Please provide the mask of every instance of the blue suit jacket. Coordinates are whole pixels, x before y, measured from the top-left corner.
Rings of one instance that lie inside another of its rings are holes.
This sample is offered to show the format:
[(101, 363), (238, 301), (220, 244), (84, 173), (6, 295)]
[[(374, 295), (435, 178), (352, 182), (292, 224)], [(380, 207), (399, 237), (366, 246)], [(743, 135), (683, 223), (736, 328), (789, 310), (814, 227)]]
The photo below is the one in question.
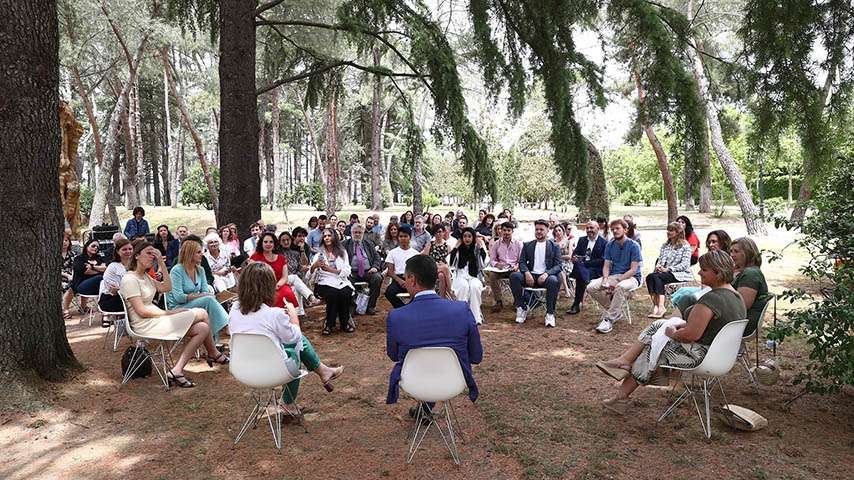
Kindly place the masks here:
[[(597, 236), (595, 243), (590, 256), (590, 260), (583, 262), (583, 265), (589, 269), (598, 271), (599, 275), (601, 276), (604, 263), (604, 254), (607, 241), (600, 236)], [(589, 241), (588, 237), (586, 235), (579, 240), (575, 249), (572, 254), (578, 257), (585, 257)]]
[(478, 391), (477, 386), (473, 378), (471, 364), (478, 364), (482, 361), (483, 353), (479, 332), (472, 313), (466, 302), (447, 300), (432, 293), (417, 296), (406, 306), (391, 310), (387, 317), (387, 353), (389, 358), (396, 363), (391, 373), (387, 399), (388, 404), (396, 403), (399, 395), (398, 389), (403, 361), (408, 351), (413, 348), (430, 347), (448, 347), (453, 349), (457, 354), (469, 392), (469, 398), (473, 402), (477, 399)]
[[(550, 275), (557, 275), (561, 272), (562, 264), (562, 260), (560, 252), (560, 247), (552, 240), (546, 240), (545, 258), (546, 272)], [(537, 240), (532, 240), (524, 244), (521, 253), (519, 263), (519, 271), (523, 273), (528, 272), (533, 273), (535, 252)]]
[(177, 238), (168, 243), (166, 251), (166, 258), (165, 263), (167, 267), (171, 267), (175, 264), (180, 252), (180, 240)]

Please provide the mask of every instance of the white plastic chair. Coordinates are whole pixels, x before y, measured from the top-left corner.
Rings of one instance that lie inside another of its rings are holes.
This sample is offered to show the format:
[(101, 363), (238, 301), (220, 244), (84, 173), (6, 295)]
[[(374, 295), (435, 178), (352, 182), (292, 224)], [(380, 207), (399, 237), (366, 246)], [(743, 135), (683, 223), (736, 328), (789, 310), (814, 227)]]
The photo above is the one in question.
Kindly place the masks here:
[[(89, 310), (88, 313), (88, 326), (91, 327), (96, 316), (96, 312), (99, 308), (97, 306), (100, 294), (96, 294), (92, 295), (78, 293), (77, 296), (81, 297), (81, 309), (82, 307), (82, 299), (90, 300), (86, 302)], [(91, 305), (94, 301), (95, 306)], [(99, 293), (100, 291), (100, 282), (99, 284)], [(84, 317), (81, 317), (81, 323), (82, 321)]]
[[(307, 371), (301, 369), (299, 376), (295, 377), (290, 374), (279, 351), (273, 340), (263, 334), (233, 333), (230, 342), (231, 355), (229, 365), (230, 372), (238, 381), (251, 388), (247, 411), (251, 405), (252, 409), (248, 415), (234, 442), (232, 451), (250, 427), (257, 428), (257, 423), (263, 412), (267, 414), (267, 418), (276, 447), (280, 454), (282, 445), (281, 426), (281, 416), (278, 408), (281, 395), (277, 393), (277, 387), (286, 388), (285, 384), (308, 375)], [(276, 425), (273, 426), (271, 407), (275, 413)], [(305, 428), (302, 416), (296, 417)]]
[[(127, 303), (123, 296), (119, 293), (123, 308), (123, 321), (125, 330), (130, 338), (135, 341), (136, 348), (134, 354), (131, 359), (122, 380), (122, 385), (126, 384), (137, 370), (147, 361), (152, 361), (153, 370), (157, 372), (168, 393), (170, 390), (169, 382), (167, 377), (168, 367), (172, 364), (171, 357), (171, 351), (165, 348), (164, 343), (169, 341), (176, 342), (180, 341), (181, 337), (173, 336), (168, 336), (158, 337), (141, 335), (134, 332), (130, 324), (130, 319), (128, 314)], [(142, 348), (149, 342), (157, 344), (151, 352), (136, 355), (140, 352), (145, 352)], [(159, 358), (160, 367), (154, 359)]]
[(124, 318), (118, 318), (126, 316), (124, 311), (106, 311), (102, 309), (99, 302), (97, 302), (98, 310), (103, 318), (104, 315), (111, 315), (111, 321), (106, 331), (102, 348), (106, 348), (108, 338), (109, 338), (111, 328), (114, 332), (114, 342), (113, 351), (115, 352), (121, 337), (125, 336)]
[[(729, 372), (735, 364), (741, 343), (741, 337), (747, 324), (748, 319), (729, 322), (721, 329), (715, 337), (700, 365), (694, 368), (683, 368), (671, 366), (662, 367), (690, 374), (691, 378), (690, 386), (684, 379), (684, 375), (681, 381), (685, 390), (664, 412), (656, 422), (660, 422), (665, 418), (688, 398), (692, 399), (705, 435), (707, 439), (711, 439), (710, 408), (711, 390), (716, 382), (719, 387), (724, 400), (723, 404), (728, 404), (719, 378)], [(702, 379), (702, 392), (705, 403), (705, 421), (701, 412), (696, 396), (697, 379)], [(671, 398), (673, 390), (667, 400)]]
[[(419, 402), (418, 413), (415, 420), (415, 426), (412, 432), (409, 451), (406, 458), (406, 463), (410, 463), (431, 426), (435, 425), (456, 464), (460, 465), (460, 456), (456, 445), (455, 428), (454, 424), (458, 424), (451, 400), (465, 390), (466, 384), (458, 358), (453, 349), (446, 347), (426, 347), (409, 350), (404, 360), (401, 373), (400, 388)], [(420, 407), (420, 402), (431, 402), (442, 403), (427, 413)], [(443, 430), (441, 422), (445, 423), (447, 431)], [(422, 421), (426, 424), (422, 431)]]
[(749, 352), (746, 341), (756, 336), (761, 335), (765, 316), (769, 306), (773, 303), (776, 303), (777, 294), (769, 293), (765, 305), (760, 314), (756, 329), (753, 333), (743, 336), (738, 355), (739, 362), (748, 374), (753, 387), (758, 388), (753, 371), (750, 366), (749, 361)]

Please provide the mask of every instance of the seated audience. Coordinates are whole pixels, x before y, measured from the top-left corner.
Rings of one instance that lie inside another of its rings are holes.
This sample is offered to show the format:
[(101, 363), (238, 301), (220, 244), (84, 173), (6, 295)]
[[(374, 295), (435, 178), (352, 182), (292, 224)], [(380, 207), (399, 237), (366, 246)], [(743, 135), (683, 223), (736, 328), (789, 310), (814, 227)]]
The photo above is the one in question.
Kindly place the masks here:
[[(331, 393), (334, 389), (333, 381), (343, 373), (344, 367), (331, 368), (321, 362), (308, 339), (302, 334), (298, 317), (292, 305), (287, 305), (286, 309), (268, 306), (276, 300), (276, 279), (271, 267), (261, 262), (256, 262), (247, 266), (242, 274), (238, 292), (238, 300), (232, 305), (229, 318), (229, 327), (232, 333), (251, 333), (264, 335), (271, 339), (280, 352), (283, 362), (289, 358), (304, 365), (307, 370), (317, 374), (325, 389)], [(301, 412), (295, 403), (301, 379), (296, 379), (284, 385), (282, 397), (285, 410), (293, 416), (298, 416)]]
[(236, 279), (234, 273), (236, 269), (231, 263), (230, 254), (226, 251), (226, 247), (222, 244), (220, 236), (215, 232), (211, 232), (203, 239), (207, 248), (204, 255), (212, 272), (213, 280), (212, 285), (215, 292), (221, 292), (230, 289), (236, 285)]
[(731, 245), (731, 237), (723, 230), (714, 230), (707, 235), (706, 246), (708, 251), (721, 250), (728, 253)]
[(448, 257), (450, 253), (450, 249), (445, 239), (445, 225), (443, 222), (435, 229), (434, 238), (424, 249), (421, 253), (429, 256), (437, 262), (439, 281), (439, 295), (447, 299), (451, 286), (452, 277), (448, 261)]
[[(318, 253), (321, 243), (323, 230), (326, 228), (326, 222), (327, 218), (326, 215), (320, 215), (317, 219), (317, 223), (314, 229), (309, 231), (307, 238), (307, 244), (311, 253), (310, 260)], [(331, 222), (330, 225), (334, 225)]]
[(256, 250), (249, 259), (252, 261), (260, 261), (266, 263), (272, 267), (277, 279), (277, 297), (276, 302), (273, 306), (281, 308), (285, 308), (285, 301), (294, 305), (298, 304), (297, 300), (291, 288), (288, 284), (288, 277), (290, 272), (287, 269), (287, 263), (284, 256), (276, 253), (276, 236), (269, 232), (264, 232), (261, 236), (256, 246)]
[(181, 246), (182, 242), (186, 239), (189, 234), (189, 229), (185, 226), (179, 226), (176, 231), (177, 238), (176, 238), (170, 242), (167, 248), (165, 261), (167, 268), (171, 268), (175, 263), (180, 253)]
[[(376, 213), (373, 216), (374, 223), (373, 232), (374, 232), (379, 235), (382, 235), (384, 226), (380, 221), (380, 215)], [(379, 241), (375, 243), (379, 244)]]
[[(374, 246), (376, 252), (381, 252), (383, 239), (380, 233), (374, 231), (375, 219), (371, 216), (366, 217), (363, 238), (371, 242)], [(351, 228), (351, 237), (352, 235), (352, 226)]]
[(494, 215), (490, 214), (486, 214), (478, 224), (475, 230), (478, 235), (483, 238), (485, 243), (487, 247), (490, 247), (493, 238), (493, 234), (495, 219)]
[(492, 292), (494, 303), (492, 310), (493, 314), (501, 311), (503, 307), (502, 293), (500, 285), (500, 281), (505, 278), (509, 278), (512, 273), (518, 270), (520, 257), (523, 246), (521, 242), (513, 238), (513, 233), (514, 227), (512, 222), (506, 221), (500, 225), (501, 237), (494, 242), (489, 252), (490, 260), (491, 265), (499, 270), (505, 270), (500, 272), (494, 271), (488, 271), (484, 272), (490, 286)]
[(600, 234), (605, 240), (609, 240), (610, 231), (609, 230), (609, 225), (607, 217), (603, 215), (599, 215), (596, 219), (599, 229)]
[[(451, 235), (458, 239), (458, 236), (462, 228), (466, 228), (464, 227), (467, 226), (467, 218), (462, 210), (457, 210), (455, 217), (452, 223), (452, 230)], [(460, 219), (466, 218), (465, 226), (461, 227), (460, 224)]]
[(638, 244), (626, 236), (627, 223), (620, 218), (610, 221), (613, 239), (608, 242), (605, 249), (602, 278), (592, 280), (588, 286), (588, 292), (594, 300), (602, 306), (604, 310), (599, 324), (595, 329), (600, 333), (606, 334), (613, 330), (613, 324), (623, 317), (622, 308), (627, 295), (629, 291), (639, 286), (641, 282), (641, 275), (640, 262), (642, 262), (642, 254)]
[(419, 215), (414, 218), (414, 229), (413, 227), (410, 243), (412, 248), (419, 252), (423, 251), (424, 247), (432, 240), (430, 233), (425, 230), (424, 218)]
[[(123, 307), (120, 298), (117, 294), (120, 288), (122, 279), (127, 272), (133, 257), (133, 246), (128, 239), (124, 238), (118, 241), (114, 246), (112, 261), (107, 267), (104, 273), (99, 292), (99, 298), (98, 302), (101, 310), (111, 312), (122, 312)], [(107, 328), (110, 324), (108, 318), (102, 317), (102, 327)]]
[(693, 279), (690, 261), (692, 248), (685, 239), (682, 225), (677, 222), (673, 222), (667, 226), (667, 240), (661, 248), (660, 253), (655, 265), (654, 271), (647, 275), (646, 282), (653, 305), (649, 318), (662, 318), (666, 311), (665, 304), (665, 285), (678, 282), (687, 282)]
[(67, 319), (72, 316), (68, 309), (74, 294), (71, 288), (73, 278), (74, 254), (71, 245), (71, 239), (70, 234), (66, 232), (63, 237), (63, 241), (61, 249), (61, 257), (62, 261), (61, 274), (61, 290), (63, 294), (62, 298), (63, 318)]
[(399, 246), (398, 235), (399, 229), (399, 225), (395, 223), (390, 223), (386, 229), (384, 240), (382, 244), (383, 256), (387, 256), (390, 251)]
[(279, 237), (279, 253), (285, 257), (288, 274), (287, 282), (293, 291), (297, 300), (296, 311), (298, 316), (305, 316), (304, 304), (303, 299), (307, 299), (312, 307), (322, 302), (313, 293), (303, 280), (303, 274), (308, 268), (308, 257), (305, 251), (305, 239), (306, 231), (298, 226), (293, 232), (301, 238), (300, 245), (295, 244), (291, 233), (287, 232), (283, 232)]
[(694, 231), (692, 224), (689, 218), (684, 215), (677, 217), (676, 221), (682, 224), (685, 234), (686, 241), (691, 245), (692, 253), (690, 262), (692, 266), (696, 264), (698, 260), (700, 243), (699, 239)]
[(460, 240), (462, 236), (462, 231), (466, 229), (469, 225), (468, 224), (468, 220), (467, 216), (461, 214), (461, 215), (456, 218), (455, 223), (456, 227), (452, 231), (450, 236), (457, 240)]
[[(391, 281), (385, 292), (385, 296), (394, 308), (401, 308), (405, 303), (396, 295), (406, 291), (405, 282), (403, 276), (407, 260), (412, 257), (421, 253), (410, 246), (411, 229), (402, 225), (398, 230), (398, 236), (399, 246), (389, 251), (386, 259), (388, 276)], [(392, 225), (388, 227), (391, 229)]]
[(506, 221), (510, 221), (513, 225), (514, 229), (519, 227), (518, 223), (513, 217), (512, 211), (510, 209), (506, 208), (501, 212), (506, 220)]
[(575, 279), (575, 292), (573, 304), (566, 313), (573, 315), (579, 313), (587, 287), (590, 281), (601, 277), (604, 263), (604, 255), (607, 241), (599, 235), (599, 227), (597, 222), (591, 220), (586, 225), (586, 235), (579, 240), (573, 252), (571, 259), (573, 266), (570, 277)]
[(250, 256), (254, 254), (257, 249), (257, 245), (263, 230), (263, 227), (257, 222), (250, 225), (250, 232), (251, 236), (244, 241), (243, 246), (243, 251), (246, 255)]
[[(604, 408), (619, 415), (625, 414), (629, 405), (629, 395), (640, 385), (668, 385), (668, 374), (661, 366), (677, 366), (681, 368), (690, 368), (698, 366), (704, 358), (712, 342), (720, 330), (728, 323), (744, 319), (746, 311), (742, 297), (730, 284), (733, 279), (735, 265), (730, 257), (720, 250), (704, 254), (700, 259), (700, 276), (704, 284), (708, 285), (713, 289), (701, 297), (697, 304), (687, 309), (674, 311), (674, 318), (684, 318), (685, 322), (680, 326), (668, 325), (668, 320), (658, 320), (649, 325), (640, 335), (634, 344), (620, 356), (609, 361), (600, 361), (595, 364), (603, 373), (621, 382), (617, 395), (603, 401)], [(653, 338), (661, 328), (665, 328), (664, 333), (668, 338), (660, 352), (652, 352)]]
[(414, 228), (415, 224), (414, 219), (414, 215), (412, 211), (406, 211), (402, 216), (400, 220), (400, 226), (406, 226), (410, 228), (410, 229)]
[(347, 225), (345, 221), (342, 220), (336, 223), (336, 232), (338, 236), (340, 242), (342, 242), (348, 238), (349, 238), (345, 233), (345, 232)]
[[(168, 381), (184, 388), (190, 388), (197, 385), (183, 375), (183, 368), (199, 347), (203, 346), (207, 352), (218, 352), (212, 336), (207, 312), (200, 308), (170, 310), (164, 311), (152, 303), (155, 293), (172, 292), (171, 275), (163, 275), (163, 281), (157, 281), (148, 274), (156, 264), (160, 266), (159, 271), (166, 272), (165, 260), (150, 243), (140, 242), (134, 246), (133, 257), (126, 275), (122, 278), (120, 292), (128, 307), (129, 322), (134, 332), (140, 335), (158, 337), (188, 337), (178, 358), (167, 375)], [(217, 357), (207, 360), (218, 363), (228, 363), (229, 358), (220, 352)]]
[(634, 221), (632, 214), (627, 214), (622, 217), (628, 224), (627, 236), (636, 242), (642, 249), (641, 232), (637, 229), (637, 225)]
[[(91, 239), (84, 243), (83, 252), (74, 259), (73, 264), (73, 271), (71, 283), (71, 288), (74, 293), (80, 295), (97, 295), (99, 290), (99, 285), (102, 279), (107, 266), (103, 258), (100, 254), (98, 240)], [(86, 299), (81, 297), (81, 306), (85, 311), (87, 308)]]
[(453, 270), (453, 280), (451, 288), (457, 300), (464, 301), (468, 304), (478, 325), (483, 323), (483, 316), (481, 311), (482, 293), (484, 288), (483, 279), (483, 270), (487, 257), (487, 251), (482, 238), (477, 236), (473, 228), (467, 226), (462, 232), (462, 236), (450, 253), (450, 266)]
[(350, 316), (350, 310), (354, 289), (348, 278), (351, 272), (350, 262), (347, 254), (341, 244), (335, 231), (331, 228), (326, 228), (323, 233), (321, 246), (313, 264), (310, 269), (311, 272), (319, 271), (315, 289), (320, 298), (326, 301), (326, 317), (322, 335), (330, 335), (335, 327), (337, 317), (342, 331), (349, 333), (355, 332), (355, 326)]
[(238, 241), (232, 234), (231, 228), (227, 225), (219, 228), (219, 234), (221, 242), (221, 249), (231, 258), (241, 254)]
[[(404, 287), (413, 299), (410, 304), (389, 312), (386, 322), (386, 341), (387, 355), (395, 364), (391, 372), (386, 404), (397, 403), (399, 396), (398, 386), (404, 359), (410, 349), (426, 347), (448, 347), (453, 349), (457, 355), (469, 392), (468, 396), (473, 403), (478, 398), (478, 389), (473, 377), (471, 365), (481, 363), (483, 356), (482, 346), (477, 326), (469, 308), (463, 303), (440, 298), (433, 290), (437, 277), (437, 268), (434, 261), (426, 255), (416, 255), (405, 261), (403, 268), (405, 278)], [(416, 410), (412, 409), (410, 413), (414, 418)]]
[(154, 242), (153, 242), (155, 247), (161, 255), (165, 257), (167, 253), (168, 246), (174, 239), (167, 225), (159, 225), (156, 232)]
[(143, 217), (145, 216), (145, 212), (143, 208), (138, 206), (133, 209), (133, 217), (127, 221), (126, 226), (123, 232), (125, 237), (132, 240), (137, 237), (143, 237), (150, 234), (148, 222)]
[(309, 267), (309, 258), (311, 257), (311, 253), (306, 241), (308, 233), (303, 227), (297, 227), (292, 231), (293, 241), (290, 248), (300, 253), (300, 262), (302, 266), (301, 271), (295, 272), (288, 271), (291, 273), (296, 274), (303, 278), (306, 278)]
[(436, 232), (439, 227), (443, 223), (442, 216), (438, 214), (434, 214), (430, 217), (430, 224), (427, 230), (432, 236), (436, 236)]
[(547, 289), (546, 300), (547, 312), (545, 318), (545, 325), (551, 327), (555, 326), (554, 312), (560, 287), (560, 275), (562, 264), (559, 248), (552, 240), (547, 239), (548, 229), (548, 224), (544, 219), (535, 220), (535, 240), (525, 243), (521, 251), (519, 263), (519, 270), (510, 274), (510, 285), (517, 311), (516, 318), (517, 323), (524, 323), (528, 314), (523, 297), (523, 287), (542, 288)]
[[(183, 242), (178, 260), (170, 272), (172, 288), (166, 295), (166, 304), (169, 309), (188, 308), (201, 308), (205, 310), (209, 319), (211, 331), (214, 341), (218, 342), (218, 332), (228, 324), (228, 315), (216, 298), (214, 293), (210, 292), (201, 264), (203, 256), (201, 243), (188, 239)], [(217, 350), (208, 350), (206, 354), (211, 355)], [(209, 362), (215, 361), (222, 363), (209, 357)], [(222, 359), (222, 355), (215, 357)]]
[(364, 228), (361, 224), (357, 223), (351, 227), (351, 237), (342, 244), (350, 262), (350, 274), (349, 279), (351, 283), (362, 282), (367, 282), (369, 289), (369, 298), (366, 311), (366, 315), (377, 315), (376, 307), (382, 283), (382, 276), (379, 272), (381, 268), (382, 258), (376, 251), (374, 244), (364, 238)]
[[(477, 231), (478, 227), (483, 223), (485, 218), (487, 214), (486, 210), (482, 209), (480, 209), (478, 213), (478, 220), (474, 222), (473, 228)], [(494, 220), (494, 215), (493, 217), (493, 222)]]
[(561, 257), (561, 271), (560, 275), (563, 288), (566, 293), (567, 298), (570, 298), (572, 295), (567, 284), (567, 278), (570, 278), (573, 269), (572, 254), (574, 247), (571, 237), (567, 234), (563, 224), (557, 224), (552, 230), (553, 241), (558, 245)]
[(351, 230), (353, 225), (359, 223), (359, 216), (355, 213), (350, 215), (349, 219), (350, 223), (346, 225), (346, 227), (344, 233), (346, 237), (351, 237), (352, 235)]

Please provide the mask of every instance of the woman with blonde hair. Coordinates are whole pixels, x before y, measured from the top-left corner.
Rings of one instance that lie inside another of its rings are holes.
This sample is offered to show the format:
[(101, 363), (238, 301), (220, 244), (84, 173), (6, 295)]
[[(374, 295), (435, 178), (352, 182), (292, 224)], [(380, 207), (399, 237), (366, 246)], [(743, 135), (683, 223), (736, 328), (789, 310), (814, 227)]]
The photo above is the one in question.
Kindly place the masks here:
[[(201, 266), (203, 256), (202, 251), (202, 245), (197, 241), (186, 239), (182, 243), (177, 263), (170, 272), (172, 289), (166, 295), (167, 308), (171, 309), (184, 308), (203, 308), (209, 316), (211, 329), (214, 341), (218, 342), (218, 332), (228, 324), (228, 315), (216, 298), (214, 293), (210, 292), (205, 275)], [(210, 367), (214, 362), (223, 364), (229, 362), (222, 353), (215, 349), (207, 351), (207, 361)]]
[(743, 296), (749, 322), (745, 329), (744, 336), (750, 335), (755, 331), (760, 320), (760, 316), (768, 300), (768, 286), (765, 278), (760, 268), (762, 263), (761, 253), (755, 242), (748, 237), (742, 237), (733, 241), (730, 246), (729, 252), (736, 266), (736, 276), (731, 285)]
[(666, 311), (665, 302), (665, 285), (671, 283), (692, 281), (693, 277), (691, 270), (691, 258), (693, 247), (686, 241), (684, 228), (680, 222), (672, 222), (667, 227), (667, 240), (662, 246), (653, 272), (647, 275), (646, 282), (653, 305), (648, 318), (662, 318)]
[[(230, 309), (229, 326), (232, 334), (247, 333), (261, 334), (270, 338), (279, 350), (283, 361), (289, 358), (305, 365), (306, 369), (317, 374), (326, 390), (331, 393), (335, 387), (331, 382), (343, 373), (344, 367), (331, 368), (321, 362), (308, 339), (301, 332), (300, 323), (293, 304), (286, 303), (284, 308), (270, 307), (277, 299), (277, 282), (272, 267), (263, 262), (253, 262), (244, 268), (238, 288), (238, 299)], [(298, 378), (287, 384), (283, 391), (283, 400), (286, 412), (295, 416), (301, 413), (295, 403), (300, 383)]]
[[(186, 378), (183, 373), (183, 368), (199, 347), (203, 345), (210, 352), (215, 352), (216, 348), (212, 336), (207, 312), (202, 308), (182, 309), (164, 311), (152, 303), (155, 294), (159, 292), (163, 293), (172, 291), (171, 276), (163, 275), (163, 281), (157, 281), (147, 274), (156, 264), (161, 272), (166, 272), (166, 267), (164, 259), (150, 242), (141, 242), (134, 245), (132, 260), (128, 268), (128, 272), (121, 280), (120, 292), (128, 306), (129, 321), (133, 330), (140, 335), (159, 337), (188, 337), (184, 347), (173, 367), (167, 374), (167, 378), (170, 383), (174, 382), (184, 388), (194, 387), (195, 383)], [(227, 363), (229, 358), (225, 357), (223, 363)]]

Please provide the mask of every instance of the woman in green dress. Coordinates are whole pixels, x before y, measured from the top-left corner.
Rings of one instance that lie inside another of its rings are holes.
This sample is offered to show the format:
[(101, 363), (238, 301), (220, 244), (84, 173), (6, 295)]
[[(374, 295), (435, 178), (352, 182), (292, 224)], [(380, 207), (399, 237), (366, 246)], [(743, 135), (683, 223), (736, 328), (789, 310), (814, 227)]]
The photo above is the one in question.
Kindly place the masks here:
[[(720, 250), (703, 254), (699, 259), (700, 269), (699, 274), (704, 285), (708, 285), (712, 290), (706, 293), (693, 305), (685, 310), (674, 310), (674, 317), (684, 318), (685, 322), (680, 326), (669, 325), (670, 320), (657, 320), (648, 326), (629, 349), (613, 360), (596, 362), (596, 366), (605, 374), (621, 382), (617, 395), (603, 401), (603, 408), (621, 415), (625, 413), (630, 402), (629, 395), (640, 385), (667, 385), (668, 377), (662, 366), (674, 366), (682, 368), (693, 368), (701, 363), (717, 333), (728, 323), (745, 319), (747, 314), (742, 297), (732, 286), (735, 264), (729, 255)], [(666, 342), (656, 350), (654, 336), (661, 328), (665, 328)]]
[(733, 241), (730, 247), (730, 253), (736, 266), (736, 275), (732, 285), (743, 297), (747, 313), (748, 323), (745, 329), (744, 336), (750, 336), (755, 332), (760, 321), (760, 316), (768, 300), (768, 287), (764, 275), (760, 269), (762, 262), (761, 254), (755, 242), (748, 237), (742, 237)]

